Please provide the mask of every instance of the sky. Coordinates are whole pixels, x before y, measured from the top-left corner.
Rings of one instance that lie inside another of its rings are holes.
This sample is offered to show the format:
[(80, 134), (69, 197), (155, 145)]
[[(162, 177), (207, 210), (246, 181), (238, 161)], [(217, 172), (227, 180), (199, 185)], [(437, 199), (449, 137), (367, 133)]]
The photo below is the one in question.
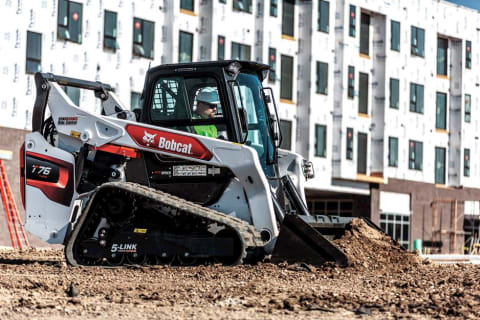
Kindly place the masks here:
[(480, 0), (447, 0), (447, 1), (463, 5), (469, 7), (479, 10), (480, 10)]

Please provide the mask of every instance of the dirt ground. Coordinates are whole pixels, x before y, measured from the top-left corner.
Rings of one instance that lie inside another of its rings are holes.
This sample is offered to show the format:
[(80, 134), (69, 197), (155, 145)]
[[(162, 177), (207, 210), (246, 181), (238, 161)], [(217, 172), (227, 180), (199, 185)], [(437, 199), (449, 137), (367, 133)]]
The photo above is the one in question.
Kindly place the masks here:
[(318, 267), (303, 264), (274, 264), (265, 262), (255, 265), (228, 267), (217, 265), (189, 267), (156, 266), (148, 267), (131, 266), (122, 268), (71, 267), (66, 264), (61, 250), (0, 251), (0, 319), (65, 319), (113, 318), (160, 319), (354, 319), (360, 318), (375, 319), (420, 319), (441, 318), (480, 319), (480, 281), (478, 275), (480, 268), (472, 265), (437, 265), (402, 250), (387, 237), (357, 219), (345, 236), (334, 242), (349, 255), (350, 265), (344, 269), (329, 265)]

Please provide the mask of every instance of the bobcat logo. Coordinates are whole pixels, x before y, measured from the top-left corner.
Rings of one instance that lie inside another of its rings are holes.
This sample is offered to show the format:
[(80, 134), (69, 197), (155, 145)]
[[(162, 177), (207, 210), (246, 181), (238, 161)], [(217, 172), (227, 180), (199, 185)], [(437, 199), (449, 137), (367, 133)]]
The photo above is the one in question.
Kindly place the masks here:
[(145, 146), (150, 146), (150, 144), (154, 144), (154, 140), (157, 134), (151, 134), (145, 131), (144, 130), (143, 142), (147, 145)]

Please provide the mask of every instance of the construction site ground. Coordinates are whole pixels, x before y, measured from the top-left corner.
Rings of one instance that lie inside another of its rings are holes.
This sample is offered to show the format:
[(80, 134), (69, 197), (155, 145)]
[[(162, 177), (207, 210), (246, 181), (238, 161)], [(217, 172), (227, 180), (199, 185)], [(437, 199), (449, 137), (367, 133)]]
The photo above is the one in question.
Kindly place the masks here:
[(343, 269), (332, 265), (317, 267), (301, 263), (292, 264), (263, 262), (256, 265), (233, 266), (207, 265), (188, 267), (162, 266), (130, 266), (121, 268), (71, 267), (66, 264), (61, 249), (31, 249), (23, 252), (8, 250), (0, 251), (0, 319), (87, 319), (91, 318), (150, 319), (345, 319), (351, 318), (386, 319), (410, 318), (417, 319), (443, 318), (480, 319), (480, 288), (479, 267), (474, 265), (438, 265), (402, 250), (387, 237), (359, 220), (355, 220), (352, 227), (343, 238), (334, 242), (349, 255), (351, 265)]

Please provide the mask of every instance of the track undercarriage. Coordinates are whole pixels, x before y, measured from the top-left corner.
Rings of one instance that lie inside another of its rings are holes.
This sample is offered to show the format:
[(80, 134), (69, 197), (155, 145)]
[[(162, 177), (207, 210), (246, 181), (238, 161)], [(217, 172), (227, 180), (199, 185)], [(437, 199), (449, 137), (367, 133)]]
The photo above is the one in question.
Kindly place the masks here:
[(67, 261), (72, 265), (107, 266), (117, 266), (125, 264), (162, 264), (191, 265), (212, 262), (218, 262), (226, 264), (238, 264), (263, 255), (264, 244), (258, 231), (246, 222), (160, 191), (132, 183), (120, 182), (122, 183), (107, 183), (99, 187), (76, 222), (65, 247)]

